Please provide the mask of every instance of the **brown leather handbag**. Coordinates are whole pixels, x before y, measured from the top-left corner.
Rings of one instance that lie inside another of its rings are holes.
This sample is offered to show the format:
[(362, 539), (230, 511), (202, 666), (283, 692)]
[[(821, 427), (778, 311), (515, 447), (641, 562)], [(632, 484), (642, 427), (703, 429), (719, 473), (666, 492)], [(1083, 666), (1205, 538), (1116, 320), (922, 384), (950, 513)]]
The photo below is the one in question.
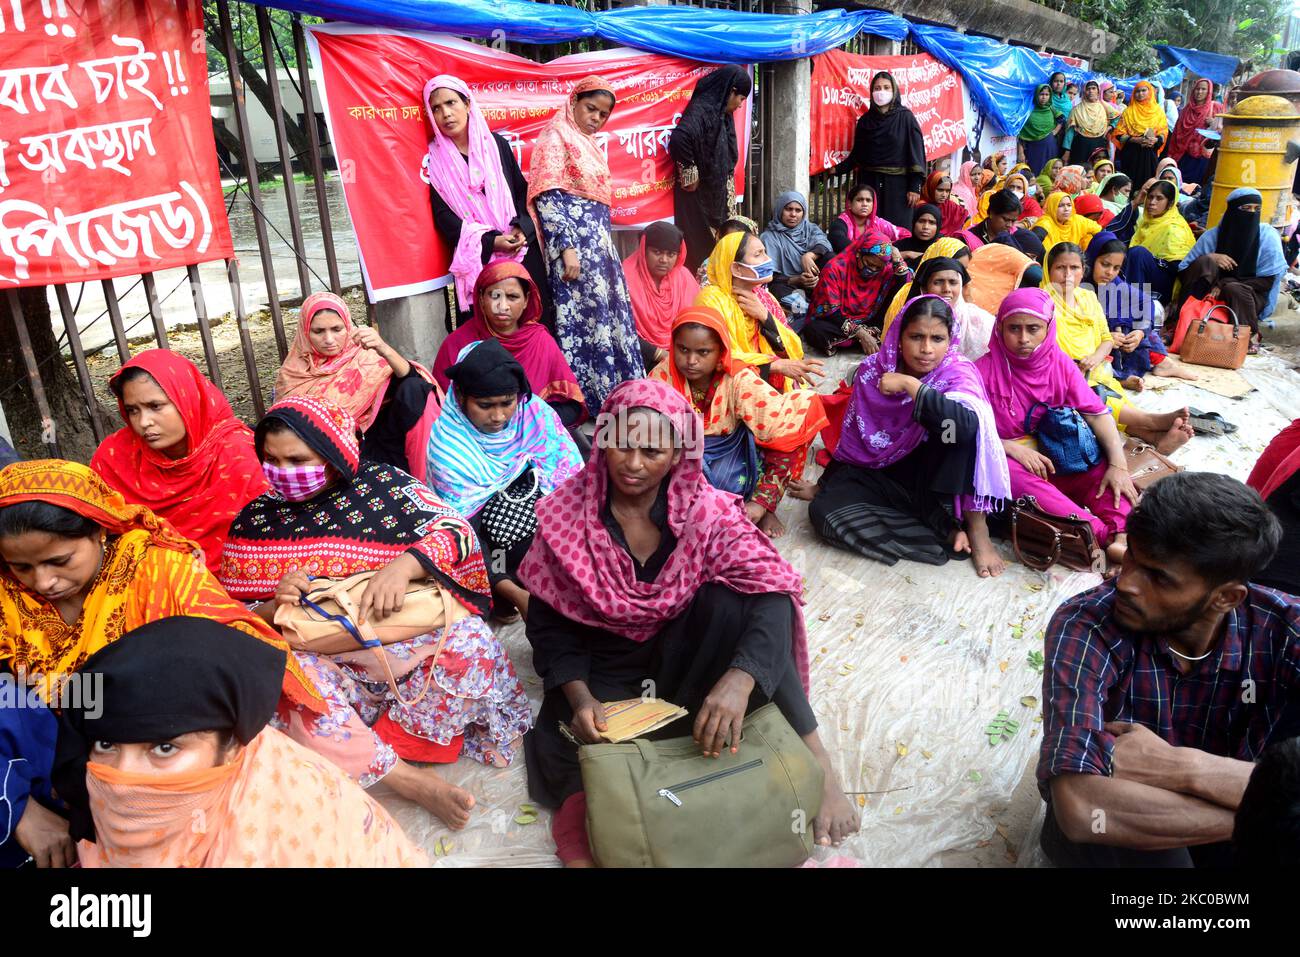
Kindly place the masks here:
[(1061, 517), (1047, 513), (1038, 504), (1035, 496), (1025, 495), (1016, 500), (1010, 511), (1011, 541), (1017, 560), (1031, 569), (1043, 571), (1058, 563), (1076, 571), (1101, 571), (1105, 566), (1105, 560), (1090, 522), (1075, 516)]
[[(1180, 345), (1179, 355), (1185, 362), (1227, 369), (1239, 369), (1244, 364), (1249, 348), (1251, 334), (1249, 328), (1243, 330), (1235, 312), (1225, 305), (1216, 303), (1191, 322)], [(1215, 313), (1226, 314), (1228, 319), (1215, 318)]]
[(312, 591), (301, 597), (298, 605), (284, 604), (276, 609), (273, 621), (292, 650), (322, 655), (332, 655), (365, 650), (372, 653), (394, 696), (408, 706), (418, 703), (430, 690), (433, 672), (431, 668), (424, 688), (412, 701), (401, 696), (398, 683), (383, 647), (443, 629), (432, 658), (436, 661), (445, 643), (450, 626), (468, 616), (469, 612), (439, 582), (428, 580), (408, 583), (402, 609), (383, 618), (362, 623), (358, 621), (358, 602), (376, 572), (362, 572), (344, 579), (317, 579), (312, 582)]
[(1131, 479), (1139, 491), (1143, 491), (1159, 480), (1183, 469), (1150, 445), (1137, 438), (1126, 436), (1124, 444), (1125, 455)]

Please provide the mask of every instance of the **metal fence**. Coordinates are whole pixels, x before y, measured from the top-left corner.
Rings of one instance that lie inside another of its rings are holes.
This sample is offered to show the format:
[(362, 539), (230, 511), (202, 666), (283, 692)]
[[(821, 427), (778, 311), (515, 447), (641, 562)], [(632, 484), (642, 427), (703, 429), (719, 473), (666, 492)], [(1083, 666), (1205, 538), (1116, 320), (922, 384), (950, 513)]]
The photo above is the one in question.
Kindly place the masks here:
[[(206, 370), (213, 382), (228, 392), (247, 390), (252, 417), (263, 415), (269, 393), (258, 359), (245, 307), (241, 271), (260, 269), (276, 351), (282, 361), (289, 345), (283, 312), (318, 287), (343, 293), (327, 194), (321, 125), (317, 124), (302, 17), (291, 15), (294, 67), (274, 32), (267, 8), (219, 0), (207, 6), (209, 38), (225, 57), (232, 98), (233, 125), (239, 148), (217, 150), (222, 177), (235, 183), (228, 197), (227, 213), (240, 198), (249, 203), (258, 262), (227, 260), (225, 268), (243, 363), (234, 367), (240, 381), (232, 381), (230, 364), (223, 375), (212, 328), (227, 317), (211, 316), (198, 266), (190, 266), (181, 282), (159, 292), (160, 278), (152, 273), (100, 282), (106, 309), (89, 321), (77, 315), (80, 298), (76, 286), (55, 286), (54, 294), (65, 331), (52, 355), (35, 355), (17, 291), (8, 289), (0, 299), (18, 331), (19, 347), (33, 399), (43, 423), (54, 421), (41, 371), (58, 362), (70, 363), (75, 373), (96, 443), (118, 426), (102, 410), (83, 343), (83, 334), (98, 322), (107, 321), (112, 329), (112, 348), (123, 363), (132, 355), (133, 331), (148, 322), (152, 330), (151, 342), (135, 344), (167, 348), (170, 342), (162, 304), (188, 285)], [(262, 65), (259, 70), (268, 85), (283, 193), (288, 230), (279, 230), (267, 215), (267, 199), (257, 185), (258, 164), (250, 131), (248, 97), (244, 75), (251, 49), (260, 50)], [(769, 104), (774, 65), (757, 65), (750, 145), (746, 159), (746, 189), (739, 211), (761, 222), (766, 221), (774, 191), (764, 154), (778, 127)], [(301, 169), (311, 178), (327, 273), (319, 276), (311, 266), (303, 230), (303, 213), (292, 183), (295, 169)], [(280, 75), (287, 74), (301, 98), (307, 149), (294, 152), (283, 121)], [(594, 38), (550, 45), (509, 44), (512, 52), (543, 62), (567, 55), (613, 45)], [(694, 0), (693, 5), (750, 12), (789, 13), (799, 9), (781, 0)], [(273, 253), (290, 251), (296, 262), (296, 275), (287, 287), (276, 277)], [(123, 299), (141, 288), (147, 306), (142, 315), (124, 314)], [(599, 11), (618, 6), (613, 0), (550, 0)], [(43, 440), (50, 455), (62, 454), (57, 434), (47, 429)], [(243, 50), (237, 37), (257, 36), (250, 51)]]

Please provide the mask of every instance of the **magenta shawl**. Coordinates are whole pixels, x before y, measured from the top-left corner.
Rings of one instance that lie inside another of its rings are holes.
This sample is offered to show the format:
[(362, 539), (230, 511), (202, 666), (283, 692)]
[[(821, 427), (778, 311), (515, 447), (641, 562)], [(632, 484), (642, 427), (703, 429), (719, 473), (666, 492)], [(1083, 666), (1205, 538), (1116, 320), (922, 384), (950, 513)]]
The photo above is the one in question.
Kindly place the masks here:
[[(497, 145), (469, 87), (458, 77), (438, 74), (425, 84), (422, 101), (433, 131), (433, 138), (429, 141), (427, 171), (430, 184), (463, 223), (450, 267), (461, 309), (467, 309), (472, 303), (475, 283), (482, 268), (483, 235), (491, 231), (509, 233), (512, 221), (517, 215), (513, 197), (504, 174)], [(439, 130), (429, 107), (429, 96), (437, 87), (453, 90), (468, 98), (468, 163), (452, 141)], [(493, 252), (490, 262), (506, 259), (521, 262), (527, 250), (524, 244), (512, 255)]]
[[(913, 400), (905, 393), (885, 395), (878, 386), (883, 373), (898, 371), (901, 333), (908, 308), (921, 299), (941, 297), (926, 294), (909, 300), (889, 328), (878, 352), (864, 359), (856, 373), (848, 410), (834, 458), (862, 468), (884, 468), (903, 459), (927, 439), (927, 429), (913, 418)], [(998, 437), (993, 412), (974, 364), (960, 353), (961, 330), (959, 317), (954, 316), (950, 349), (937, 367), (920, 381), (972, 410), (980, 420), (974, 475), (975, 495), (960, 504), (976, 511), (995, 511), (1003, 500), (1010, 498), (1010, 482), (1005, 456)]]
[[(1025, 436), (1025, 415), (1035, 402), (1043, 402), (1052, 407), (1071, 407), (1086, 415), (1106, 413), (1108, 407), (1090, 388), (1082, 372), (1057, 344), (1055, 307), (1048, 293), (1038, 287), (1015, 290), (1002, 301), (989, 343), (989, 352), (976, 361), (975, 365), (982, 379), (995, 416), (999, 436), (1004, 439), (1015, 439)], [(1006, 349), (1002, 334), (1002, 324), (1006, 318), (1017, 314), (1034, 316), (1046, 322), (1047, 331), (1043, 342), (1027, 359), (1014, 355)]]
[(650, 407), (666, 416), (683, 439), (684, 455), (668, 477), (668, 524), (678, 544), (654, 583), (637, 581), (632, 557), (612, 539), (600, 516), (608, 494), (608, 472), (599, 432), (586, 468), (537, 504), (538, 530), (518, 575), (524, 587), (571, 620), (642, 643), (688, 609), (701, 586), (715, 581), (741, 594), (782, 593), (794, 602), (795, 622), (792, 653), (804, 687), (808, 689), (808, 655), (802, 605), (802, 578), (746, 516), (740, 497), (712, 487), (702, 473), (703, 424), (688, 400), (662, 381), (642, 379), (623, 382), (609, 396), (600, 413), (603, 423), (635, 407)]
[(526, 291), (527, 303), (515, 333), (498, 339), (523, 367), (533, 392), (548, 404), (571, 399), (585, 408), (583, 396), (575, 376), (551, 334), (540, 322), (542, 307), (540, 297), (526, 269), (513, 261), (491, 263), (482, 269), (474, 288), (475, 299), (472, 319), (455, 330), (441, 345), (432, 371), (436, 382), (445, 393), (451, 385), (444, 371), (455, 362), (465, 345), (495, 336), (484, 316), (487, 304), (479, 301), (479, 296), (490, 286), (509, 278), (516, 278)]

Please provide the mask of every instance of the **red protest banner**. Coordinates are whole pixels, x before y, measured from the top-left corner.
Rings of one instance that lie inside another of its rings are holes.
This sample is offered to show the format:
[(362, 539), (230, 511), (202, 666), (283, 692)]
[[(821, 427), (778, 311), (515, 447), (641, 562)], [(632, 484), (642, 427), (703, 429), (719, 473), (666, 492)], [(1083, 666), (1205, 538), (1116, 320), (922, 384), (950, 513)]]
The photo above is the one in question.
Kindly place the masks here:
[[(614, 183), (614, 226), (639, 226), (673, 217), (672, 188), (675, 174), (666, 146), (699, 78), (716, 66), (622, 48), (566, 57), (543, 64), (496, 49), (445, 36), (342, 24), (309, 27), (313, 61), (320, 69), (322, 97), (370, 298), (376, 301), (447, 286), (450, 253), (435, 231), (424, 164), (432, 132), (421, 97), (424, 84), (435, 74), (455, 74), (469, 85), (491, 128), (511, 143), (522, 170), (527, 175), (533, 142), (562, 105), (576, 81), (596, 73), (608, 80), (617, 96), (616, 108), (597, 140), (608, 156)], [(749, 105), (736, 112), (741, 158), (737, 171), (737, 194), (743, 194), (743, 159), (748, 143)]]
[(101, 0), (74, 11), (62, 0), (12, 0), (0, 7), (0, 288), (85, 281), (140, 273), (233, 256), (232, 244), (222, 196), (211, 124), (201, 5), (195, 0)]
[(963, 88), (959, 74), (927, 54), (911, 56), (864, 56), (834, 50), (814, 57), (812, 86), (810, 174), (814, 175), (832, 167), (845, 158), (851, 150), (855, 122), (871, 103), (870, 81), (880, 71), (890, 72), (898, 84), (903, 104), (915, 114), (924, 137), (927, 161), (951, 154), (966, 144), (967, 136), (964, 123)]

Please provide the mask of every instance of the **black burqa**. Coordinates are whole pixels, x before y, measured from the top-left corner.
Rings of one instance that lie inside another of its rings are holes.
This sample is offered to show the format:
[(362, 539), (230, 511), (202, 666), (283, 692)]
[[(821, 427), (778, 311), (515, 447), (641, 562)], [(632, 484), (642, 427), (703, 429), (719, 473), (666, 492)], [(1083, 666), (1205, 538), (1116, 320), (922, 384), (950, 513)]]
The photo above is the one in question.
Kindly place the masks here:
[[(740, 157), (734, 117), (724, 109), (732, 91), (748, 95), (753, 86), (747, 69), (732, 65), (719, 68), (699, 81), (669, 141), (668, 150), (679, 171), (674, 188), (674, 216), (676, 226), (683, 232), (687, 246), (686, 268), (693, 273), (710, 254), (716, 242), (714, 230), (720, 232), (730, 214), (728, 186)], [(694, 191), (683, 190), (680, 182), (682, 170), (692, 166), (698, 171), (698, 185)]]
[(836, 174), (854, 171), (857, 183), (864, 183), (875, 188), (879, 208), (876, 214), (895, 225), (906, 226), (911, 220), (912, 211), (906, 193), (920, 193), (926, 176), (926, 163), (924, 139), (914, 114), (900, 103), (897, 83), (891, 75), (883, 71), (872, 78), (872, 86), (879, 77), (889, 78), (895, 95), (885, 111), (873, 102), (855, 125), (852, 149), (848, 157), (833, 169)]
[(96, 675), (97, 700), (63, 709), (52, 776), (56, 790), (70, 806), (71, 837), (92, 840), (94, 832), (85, 778), (92, 743), (100, 740), (116, 743), (160, 743), (186, 733), (212, 731), (229, 733), (245, 746), (271, 721), (279, 703), (286, 665), (286, 651), (211, 619), (173, 615), (136, 628), (88, 658), (78, 673), (85, 679)]

